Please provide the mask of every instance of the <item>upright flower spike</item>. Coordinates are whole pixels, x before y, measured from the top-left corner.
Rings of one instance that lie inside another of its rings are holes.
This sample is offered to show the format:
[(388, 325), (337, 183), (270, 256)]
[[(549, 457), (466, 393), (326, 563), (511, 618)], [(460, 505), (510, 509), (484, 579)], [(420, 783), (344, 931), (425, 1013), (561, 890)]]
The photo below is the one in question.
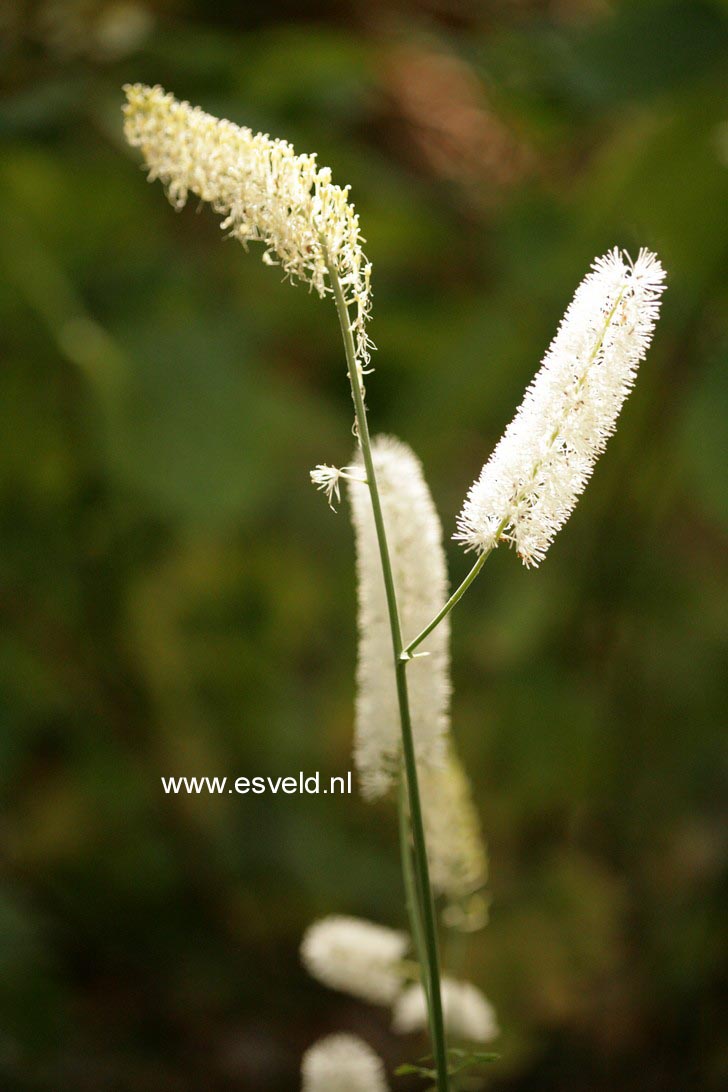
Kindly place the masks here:
[(619, 412), (634, 382), (638, 366), (650, 344), (658, 314), (665, 273), (657, 256), (642, 248), (635, 262), (615, 249), (594, 262), (591, 271), (578, 288), (542, 364), (514, 418), (470, 490), (459, 517), (455, 538), (481, 553), (487, 553), (502, 540), (512, 543), (526, 566), (539, 565), (557, 533), (568, 519), (615, 427)]
[[(349, 488), (357, 551), (359, 634), (355, 747), (355, 757), (362, 794), (370, 800), (382, 796), (398, 775), (401, 741), (391, 631), (370, 495), (367, 484), (351, 480)], [(380, 436), (373, 441), (373, 454), (403, 634), (416, 634), (445, 603), (447, 596), (447, 577), (441, 526), (419, 462), (409, 447), (392, 437)], [(418, 764), (422, 769), (443, 764), (449, 716), (449, 624), (446, 619), (420, 647), (426, 655), (414, 658), (407, 671), (414, 742)], [(361, 456), (354, 461), (361, 467)]]
[(387, 1092), (384, 1064), (377, 1054), (359, 1037), (343, 1033), (329, 1036), (320, 1040), (307, 1050), (302, 1060), (302, 1092)]
[(406, 934), (354, 917), (331, 915), (312, 924), (303, 936), (300, 952), (302, 961), (311, 976), (330, 988), (358, 997), (373, 1004), (390, 1005), (401, 989), (404, 981), (402, 961), (409, 946), (409, 939)]
[(190, 193), (209, 203), (224, 219), (221, 226), (244, 245), (258, 241), (264, 244), (263, 260), (268, 264), (280, 264), (289, 279), (306, 283), (322, 297), (331, 292), (329, 269), (333, 270), (340, 281), (351, 312), (360, 382), (369, 362), (371, 345), (366, 331), (371, 299), (371, 266), (363, 253), (358, 216), (348, 197), (349, 188), (332, 184), (330, 168), (317, 166), (316, 154), (297, 154), (291, 144), (217, 118), (176, 99), (159, 86), (125, 85), (124, 130), (128, 143), (141, 149), (151, 180), (160, 179), (174, 208), (182, 209)]

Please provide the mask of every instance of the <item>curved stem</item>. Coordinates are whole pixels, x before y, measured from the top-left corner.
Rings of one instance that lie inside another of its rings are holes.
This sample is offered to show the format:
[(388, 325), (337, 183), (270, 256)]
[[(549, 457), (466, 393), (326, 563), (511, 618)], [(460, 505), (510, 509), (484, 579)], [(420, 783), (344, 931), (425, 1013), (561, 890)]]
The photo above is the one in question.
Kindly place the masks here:
[(450, 612), (463, 596), (475, 579), (483, 567), (486, 561), (495, 548), (509, 520), (504, 519), (497, 530), (493, 545), (479, 555), (475, 563), (465, 578), (440, 611), (406, 647), (402, 650), (401, 659), (405, 661), (410, 659), (413, 652), (440, 623)]
[(392, 640), (397, 693), (401, 725), (403, 762), (405, 771), (413, 842), (413, 850), (428, 973), (431, 1015), (430, 1028), (437, 1075), (437, 1092), (449, 1092), (448, 1066), (440, 983), (440, 967), (437, 932), (426, 850), (426, 846), (406, 677), (406, 661), (401, 659), (402, 640), (395, 585), (373, 458), (359, 365), (357, 361), (348, 308), (337, 272), (327, 260), (327, 265), (341, 329), (355, 410), (356, 426), (368, 483), (381, 562)]
[(404, 648), (401, 654), (401, 659), (405, 661), (410, 659), (414, 651), (451, 611), (478, 575), (489, 555), (492, 550), (480, 555), (468, 574), (461, 584), (438, 613), (408, 645)]

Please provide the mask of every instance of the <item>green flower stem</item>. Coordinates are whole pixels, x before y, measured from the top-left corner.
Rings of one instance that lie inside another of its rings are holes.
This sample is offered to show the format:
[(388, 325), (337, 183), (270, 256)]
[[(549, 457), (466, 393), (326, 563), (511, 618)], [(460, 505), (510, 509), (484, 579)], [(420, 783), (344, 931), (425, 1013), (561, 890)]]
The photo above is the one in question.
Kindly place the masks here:
[(398, 811), (400, 852), (408, 915), (414, 947), (418, 962), (418, 970), (427, 1003), (428, 1013), (430, 1013), (430, 996), (425, 947), (417, 887), (413, 861), (410, 837), (410, 827), (407, 803), (407, 790), (404, 769), (402, 769), (398, 789)]
[(479, 555), (477, 560), (461, 584), (451, 596), (441, 610), (403, 650), (401, 654), (401, 659), (406, 662), (411, 658), (414, 651), (450, 612), (459, 601), (479, 574), (489, 556), (492, 552), (506, 526), (507, 520), (504, 520), (498, 529), (494, 545)]
[(370, 493), (383, 575), (392, 639), (397, 692), (401, 725), (403, 756), (413, 841), (413, 850), (430, 990), (431, 1012), (430, 1029), (437, 1074), (437, 1092), (450, 1092), (447, 1055), (440, 985), (440, 964), (434, 907), (429, 876), (423, 818), (420, 798), (406, 677), (407, 660), (401, 660), (402, 640), (396, 593), (372, 452), (359, 368), (351, 327), (351, 320), (337, 271), (327, 260), (327, 265), (341, 329), (355, 410), (356, 425)]

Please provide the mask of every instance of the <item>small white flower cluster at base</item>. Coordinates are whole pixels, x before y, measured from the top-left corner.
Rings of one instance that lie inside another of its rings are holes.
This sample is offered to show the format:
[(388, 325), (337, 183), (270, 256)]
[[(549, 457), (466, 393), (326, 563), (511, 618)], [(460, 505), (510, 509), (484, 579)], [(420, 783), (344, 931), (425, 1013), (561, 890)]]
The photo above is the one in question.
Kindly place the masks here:
[(301, 1066), (302, 1082), (302, 1092), (387, 1092), (384, 1064), (377, 1054), (359, 1037), (343, 1033), (329, 1036), (320, 1040), (307, 1050), (303, 1057)]
[[(302, 962), (312, 977), (331, 988), (375, 1004), (392, 1007), (392, 1031), (398, 1034), (419, 1033), (428, 1027), (428, 1013), (425, 995), (421, 983), (411, 984), (415, 966), (404, 962), (410, 939), (404, 934), (358, 918), (342, 916), (330, 916), (313, 923), (304, 935), (301, 945)], [(382, 1062), (366, 1044), (350, 1035), (335, 1035), (316, 1043), (304, 1056), (302, 1067), (304, 1092), (326, 1092), (343, 1089), (352, 1091), (386, 1089)], [(495, 1012), (487, 998), (473, 984), (444, 977), (440, 983), (446, 1031), (450, 1036), (474, 1043), (489, 1043), (499, 1034)]]
[[(453, 1037), (479, 1043), (490, 1043), (499, 1034), (499, 1030), (494, 1009), (482, 992), (471, 983), (443, 977), (441, 981), (441, 994), (446, 1031)], [(428, 1023), (427, 1003), (422, 985), (418, 983), (410, 986), (403, 991), (394, 1005), (392, 1027), (395, 1032), (405, 1034), (427, 1029)]]
[(390, 1005), (400, 992), (404, 979), (402, 963), (410, 940), (406, 934), (355, 917), (332, 915), (313, 923), (304, 934), (300, 949), (302, 961), (311, 976), (329, 987), (352, 995), (374, 1004)]

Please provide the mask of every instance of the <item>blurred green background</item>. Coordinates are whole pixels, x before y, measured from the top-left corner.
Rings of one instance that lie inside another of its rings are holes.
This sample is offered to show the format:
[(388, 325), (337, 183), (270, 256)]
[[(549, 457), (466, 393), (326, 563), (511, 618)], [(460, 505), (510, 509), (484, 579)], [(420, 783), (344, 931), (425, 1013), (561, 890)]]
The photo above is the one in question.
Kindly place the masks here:
[[(345, 507), (334, 517), (307, 481), (311, 465), (349, 461), (351, 408), (334, 310), (226, 240), (208, 209), (173, 212), (121, 138), (121, 83), (157, 82), (210, 111), (313, 149), (352, 190), (374, 265), (376, 370), (368, 385), (372, 426), (405, 438), (422, 458), (449, 537), (465, 491), (506, 425), (590, 259), (613, 245), (657, 249), (670, 274), (662, 321), (621, 425), (575, 514), (539, 571), (528, 572), (504, 548), (454, 616), (454, 726), (491, 848), (491, 923), (469, 943), (467, 972), (496, 1004), (503, 1032), (487, 1087), (495, 1092), (720, 1089), (728, 1083), (728, 1055), (719, 1035), (725, 844), (723, 754), (726, 503), (725, 469), (728, 116), (725, 99), (728, 5), (717, 0), (403, 0), (204, 3), (192, 0), (48, 0), (2, 7), (0, 391), (1, 648), (0, 1087), (16, 1090), (158, 1092), (296, 1090), (300, 1052), (327, 1030), (362, 1033), (392, 1064), (423, 1054), (425, 1042), (393, 1038), (385, 1014), (310, 982), (297, 963), (299, 935), (314, 917), (340, 911), (403, 925), (394, 812), (353, 798), (164, 796), (160, 775), (340, 774), (350, 767), (355, 649), (352, 537)], [(464, 576), (469, 561), (450, 546), (452, 581)]]

